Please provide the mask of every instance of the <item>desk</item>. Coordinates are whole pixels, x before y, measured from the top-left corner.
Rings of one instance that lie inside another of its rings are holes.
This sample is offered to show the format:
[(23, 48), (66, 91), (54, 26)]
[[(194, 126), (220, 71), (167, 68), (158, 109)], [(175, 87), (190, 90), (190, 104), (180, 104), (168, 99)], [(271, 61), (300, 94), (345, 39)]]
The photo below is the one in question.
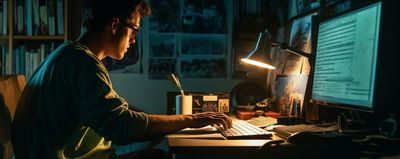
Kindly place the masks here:
[(177, 159), (226, 159), (233, 159), (231, 158), (239, 159), (243, 159), (256, 158), (258, 153), (257, 152), (258, 148), (268, 142), (275, 140), (279, 140), (282, 139), (274, 135), (271, 139), (255, 140), (232, 140), (210, 139), (201, 139), (175, 138), (171, 138), (167, 136), (168, 144), (170, 151), (175, 157)]
[[(289, 143), (284, 143), (285, 146), (276, 147), (272, 149), (274, 151), (263, 152), (258, 150), (262, 145), (275, 140), (280, 140), (282, 139), (274, 134), (271, 139), (261, 140), (226, 140), (214, 138), (215, 139), (185, 138), (167, 137), (169, 149), (175, 159), (257, 159), (261, 156), (265, 156), (271, 158), (291, 158), (295, 159), (301, 156), (306, 156), (312, 158), (378, 158), (387, 157), (400, 158), (400, 153), (396, 150), (400, 142), (400, 139), (393, 139), (387, 144), (378, 145), (358, 142), (315, 145), (286, 145)], [(360, 145), (367, 145), (372, 148), (372, 153), (368, 147)]]

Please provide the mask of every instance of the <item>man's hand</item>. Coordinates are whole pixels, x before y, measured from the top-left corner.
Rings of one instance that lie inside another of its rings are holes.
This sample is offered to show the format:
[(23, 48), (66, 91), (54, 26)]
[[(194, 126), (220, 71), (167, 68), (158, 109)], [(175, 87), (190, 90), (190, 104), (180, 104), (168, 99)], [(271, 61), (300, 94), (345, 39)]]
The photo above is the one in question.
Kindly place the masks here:
[(210, 112), (205, 112), (203, 113), (198, 113), (191, 115), (193, 117), (193, 121), (189, 127), (194, 128), (198, 128), (210, 125), (215, 125), (213, 124), (221, 125), (226, 129), (231, 128), (232, 126), (232, 121), (229, 117), (222, 113)]
[(193, 128), (198, 128), (210, 125), (222, 125), (225, 129), (232, 128), (232, 121), (229, 117), (222, 113), (210, 112), (205, 112), (203, 113), (199, 113), (187, 115), (148, 115), (148, 125), (146, 131), (142, 137), (140, 141), (150, 140), (155, 137), (175, 132), (188, 127)]

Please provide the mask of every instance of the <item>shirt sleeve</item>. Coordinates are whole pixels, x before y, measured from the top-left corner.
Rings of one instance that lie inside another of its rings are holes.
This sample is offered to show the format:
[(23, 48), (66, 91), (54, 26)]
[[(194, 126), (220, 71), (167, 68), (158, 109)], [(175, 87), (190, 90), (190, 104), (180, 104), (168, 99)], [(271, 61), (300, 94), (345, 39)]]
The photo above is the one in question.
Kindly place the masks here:
[(89, 126), (97, 133), (102, 136), (107, 140), (111, 140), (117, 144), (128, 144), (140, 138), (143, 134), (147, 127), (148, 122), (148, 118), (146, 114), (129, 109), (128, 104), (123, 98), (119, 97), (112, 87), (112, 85), (108, 73), (103, 64), (93, 59), (86, 64), (81, 71), (82, 72), (78, 77), (77, 88), (78, 92), (76, 96), (79, 106), (81, 120), (85, 126)]

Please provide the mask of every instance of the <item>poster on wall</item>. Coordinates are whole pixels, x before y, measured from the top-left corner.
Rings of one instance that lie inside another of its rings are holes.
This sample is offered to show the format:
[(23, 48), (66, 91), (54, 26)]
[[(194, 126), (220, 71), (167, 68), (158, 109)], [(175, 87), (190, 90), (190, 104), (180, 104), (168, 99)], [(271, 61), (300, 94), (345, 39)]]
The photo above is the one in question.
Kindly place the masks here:
[(173, 59), (167, 58), (150, 58), (148, 62), (149, 62), (149, 66), (148, 74), (149, 78), (154, 79), (167, 79), (170, 74), (176, 72), (176, 59), (172, 58)]
[(151, 34), (151, 36), (149, 37), (151, 41), (150, 46), (150, 53), (149, 57), (176, 57), (176, 35), (174, 34)]
[(179, 31), (180, 26), (179, 25), (180, 10), (179, 5), (180, 7), (180, 1), (178, 0), (152, 0), (148, 3), (150, 3), (152, 9), (151, 12), (152, 12), (150, 17), (149, 18), (149, 27), (150, 31), (162, 33), (165, 32), (174, 32)]
[(206, 57), (187, 57), (181, 59), (180, 66), (181, 70), (180, 70), (182, 78), (226, 78), (226, 65), (225, 60), (224, 58)]
[[(310, 11), (315, 9), (321, 7), (321, 0), (289, 0), (289, 7), (288, 16), (289, 20), (291, 18), (299, 15)], [(328, 6), (341, 0), (325, 0), (326, 4), (324, 5)]]
[(297, 74), (299, 75), (278, 76), (277, 79), (276, 85), (277, 107), (281, 115), (284, 116), (301, 117), (302, 112), (303, 108), (303, 104), (307, 85), (308, 75), (304, 74)]
[(226, 63), (225, 59), (226, 51), (226, 35), (207, 36), (201, 35), (194, 36), (184, 35), (182, 38), (181, 54), (180, 73), (183, 78), (226, 78)]
[(148, 69), (148, 78), (153, 79), (167, 79), (168, 75), (176, 72), (177, 60), (177, 34), (180, 30), (180, 8), (181, 4), (180, 0), (152, 0), (148, 3), (150, 3), (152, 9), (152, 13), (149, 19), (149, 44)]
[[(311, 53), (311, 30), (312, 24), (311, 22), (312, 16), (318, 14), (316, 13), (312, 13), (312, 14), (294, 19), (292, 25), (290, 37), (290, 41), (289, 45), (294, 48), (301, 51), (309, 53)], [(294, 74), (309, 74), (310, 68), (310, 66), (307, 58), (295, 54), (289, 53), (286, 58), (286, 62), (283, 74), (287, 75)]]
[(225, 35), (219, 36), (209, 36), (199, 35), (195, 36), (193, 35), (189, 35), (187, 36), (183, 36), (182, 39), (182, 55), (225, 55), (226, 53), (226, 37)]
[[(167, 79), (166, 74), (175, 73), (180, 76), (191, 78), (218, 78), (222, 77), (226, 78), (227, 37), (227, 31), (226, 18), (227, 12), (226, 7), (228, 6), (226, 0), (215, 0), (211, 1), (207, 0), (150, 0), (149, 2), (152, 7), (152, 14), (149, 18), (148, 31), (148, 44), (143, 45), (150, 48), (143, 49), (149, 51), (146, 62), (148, 62), (147, 74), (150, 79)], [(202, 63), (202, 71), (196, 69), (198, 61)], [(203, 71), (211, 68), (215, 69), (212, 71)], [(196, 57), (195, 60), (193, 58), (189, 60), (188, 57)], [(223, 74), (215, 75), (216, 72)], [(167, 66), (164, 68), (159, 66)], [(225, 64), (222, 67), (221, 63)]]
[(182, 21), (182, 31), (186, 33), (198, 33), (219, 34), (224, 34), (227, 32), (226, 27), (226, 6), (223, 0), (185, 0), (184, 3), (183, 13), (181, 23)]

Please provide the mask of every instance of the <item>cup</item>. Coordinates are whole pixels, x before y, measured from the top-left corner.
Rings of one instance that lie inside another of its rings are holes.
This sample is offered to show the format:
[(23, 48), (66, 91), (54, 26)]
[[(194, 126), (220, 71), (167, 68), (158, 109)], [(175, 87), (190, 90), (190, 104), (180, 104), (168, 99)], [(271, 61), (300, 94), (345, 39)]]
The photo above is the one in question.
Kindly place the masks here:
[(183, 95), (177, 95), (176, 98), (176, 114), (192, 114), (192, 101), (193, 97), (191, 95), (187, 95), (181, 96)]

